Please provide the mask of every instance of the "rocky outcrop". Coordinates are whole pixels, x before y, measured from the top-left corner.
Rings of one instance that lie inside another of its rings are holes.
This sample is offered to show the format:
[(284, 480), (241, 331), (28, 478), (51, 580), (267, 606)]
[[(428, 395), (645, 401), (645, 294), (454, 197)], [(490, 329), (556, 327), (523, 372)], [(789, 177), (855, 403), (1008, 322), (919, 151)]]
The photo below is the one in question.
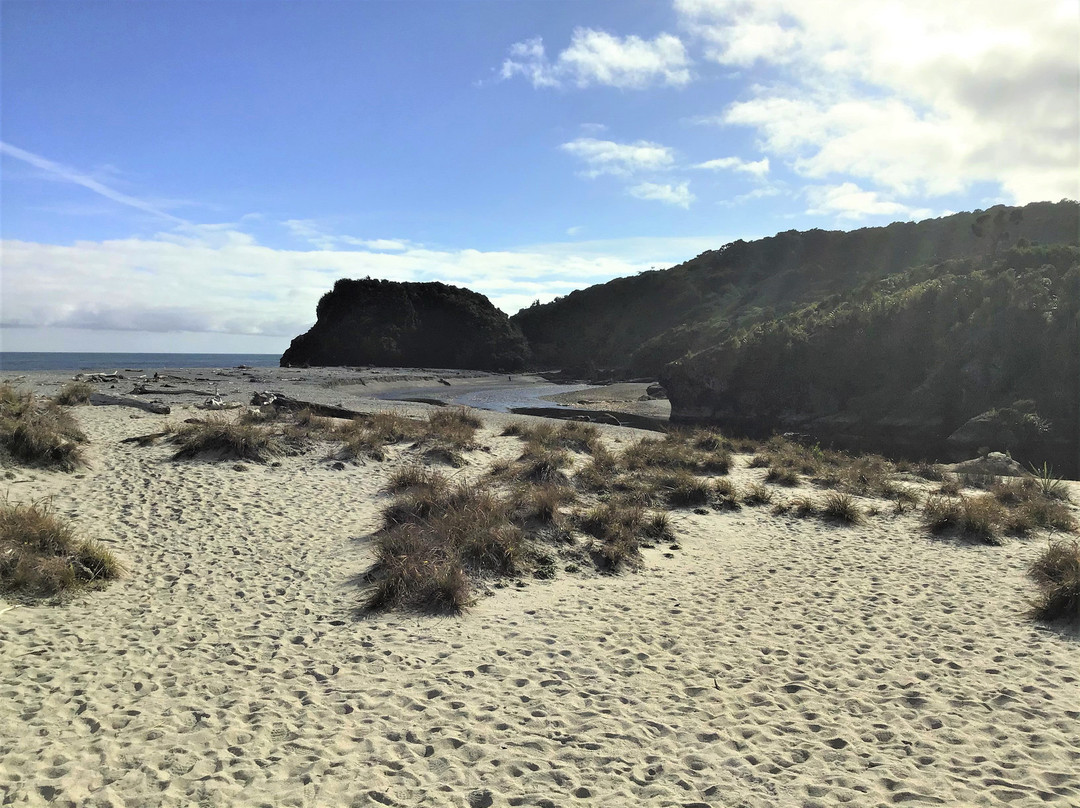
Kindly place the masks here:
[(529, 358), (528, 344), (518, 328), (484, 296), (470, 290), (439, 283), (396, 282), (366, 278), (362, 280), (341, 279), (319, 300), (316, 323), (309, 331), (295, 338), (280, 360), (281, 366), (331, 366), (439, 367), (499, 371), (519, 370)]

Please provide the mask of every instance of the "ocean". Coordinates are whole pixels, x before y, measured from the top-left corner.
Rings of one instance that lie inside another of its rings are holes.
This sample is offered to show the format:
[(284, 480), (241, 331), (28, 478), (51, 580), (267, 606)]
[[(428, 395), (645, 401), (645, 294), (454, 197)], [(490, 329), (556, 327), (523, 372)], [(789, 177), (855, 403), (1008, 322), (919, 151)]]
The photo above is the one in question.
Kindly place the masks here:
[(128, 369), (144, 371), (171, 368), (203, 368), (247, 366), (254, 367), (278, 367), (280, 354), (153, 353), (81, 353), (59, 352), (0, 352), (0, 371), (8, 372), (25, 371), (94, 371), (109, 372)]

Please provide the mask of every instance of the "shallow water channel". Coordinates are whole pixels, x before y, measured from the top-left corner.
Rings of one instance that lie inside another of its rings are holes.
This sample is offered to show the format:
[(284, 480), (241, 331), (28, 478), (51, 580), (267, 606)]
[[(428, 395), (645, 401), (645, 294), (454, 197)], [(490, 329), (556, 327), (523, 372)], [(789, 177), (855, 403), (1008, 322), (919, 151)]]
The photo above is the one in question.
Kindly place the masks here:
[(505, 382), (497, 386), (473, 388), (459, 392), (444, 386), (434, 387), (430, 385), (399, 389), (377, 395), (382, 400), (436, 400), (447, 403), (501, 412), (508, 412), (520, 408), (535, 408), (539, 407), (572, 411), (575, 409), (542, 398), (563, 393), (597, 389), (598, 385), (576, 384), (523, 384), (519, 386), (512, 386)]

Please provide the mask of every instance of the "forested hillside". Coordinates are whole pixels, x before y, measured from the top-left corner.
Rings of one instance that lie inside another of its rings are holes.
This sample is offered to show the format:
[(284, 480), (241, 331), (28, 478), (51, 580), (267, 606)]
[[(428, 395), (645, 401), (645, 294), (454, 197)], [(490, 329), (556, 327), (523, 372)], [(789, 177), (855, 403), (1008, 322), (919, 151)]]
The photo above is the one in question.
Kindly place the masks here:
[(584, 374), (657, 375), (667, 363), (689, 353), (718, 345), (736, 333), (760, 323), (769, 322), (809, 303), (836, 304), (840, 296), (860, 286), (914, 267), (956, 259), (969, 259), (978, 264), (992, 261), (1015, 244), (1077, 244), (1077, 205), (1073, 202), (1031, 204), (1021, 208), (996, 207), (984, 212), (964, 213), (917, 223), (906, 222), (848, 232), (814, 230), (805, 232), (789, 231), (753, 242), (737, 241), (670, 269), (651, 271), (576, 291), (557, 301), (524, 309), (511, 318), (527, 336), (537, 366), (559, 367)]
[(850, 232), (788, 232), (752, 243), (736, 242), (667, 271), (650, 272), (583, 290), (551, 304), (527, 309), (515, 316), (540, 363), (595, 374), (659, 375), (671, 399), (673, 421), (713, 421), (746, 432), (796, 431), (835, 444), (924, 456), (970, 456), (981, 449), (1008, 450), (1024, 462), (1053, 462), (1059, 470), (1077, 475), (1080, 410), (1080, 205), (1065, 201), (959, 214), (940, 219)]

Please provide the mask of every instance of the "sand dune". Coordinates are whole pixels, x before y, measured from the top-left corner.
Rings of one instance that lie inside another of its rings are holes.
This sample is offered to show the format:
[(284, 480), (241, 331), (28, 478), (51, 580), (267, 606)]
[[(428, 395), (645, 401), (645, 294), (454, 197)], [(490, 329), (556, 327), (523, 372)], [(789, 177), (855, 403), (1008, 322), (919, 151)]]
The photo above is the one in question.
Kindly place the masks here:
[[(117, 551), (133, 568), (128, 578), (59, 606), (21, 606), (0, 614), (0, 803), (13, 805), (574, 806), (1080, 805), (1080, 632), (1037, 626), (1021, 616), (1034, 590), (1023, 569), (1045, 544), (1044, 536), (990, 548), (930, 537), (912, 515), (885, 514), (848, 529), (748, 508), (732, 513), (678, 511), (673, 517), (679, 549), (648, 549), (642, 572), (612, 577), (563, 576), (494, 590), (461, 619), (359, 614), (360, 576), (369, 565), (368, 536), (379, 525), (380, 487), (409, 449), (395, 449), (390, 461), (334, 469), (320, 449), (270, 465), (171, 461), (169, 446), (139, 447), (118, 442), (195, 413), (182, 408), (167, 418), (107, 406), (77, 410), (91, 441), (91, 467), (79, 476), (18, 470), (2, 487), (22, 502), (53, 493), (57, 510)], [(513, 455), (521, 444), (497, 434), (507, 416), (487, 415), (482, 451), (462, 474), (478, 474), (491, 458)], [(736, 479), (761, 478), (742, 458)], [(607, 439), (630, 440), (633, 432), (611, 428)]]

